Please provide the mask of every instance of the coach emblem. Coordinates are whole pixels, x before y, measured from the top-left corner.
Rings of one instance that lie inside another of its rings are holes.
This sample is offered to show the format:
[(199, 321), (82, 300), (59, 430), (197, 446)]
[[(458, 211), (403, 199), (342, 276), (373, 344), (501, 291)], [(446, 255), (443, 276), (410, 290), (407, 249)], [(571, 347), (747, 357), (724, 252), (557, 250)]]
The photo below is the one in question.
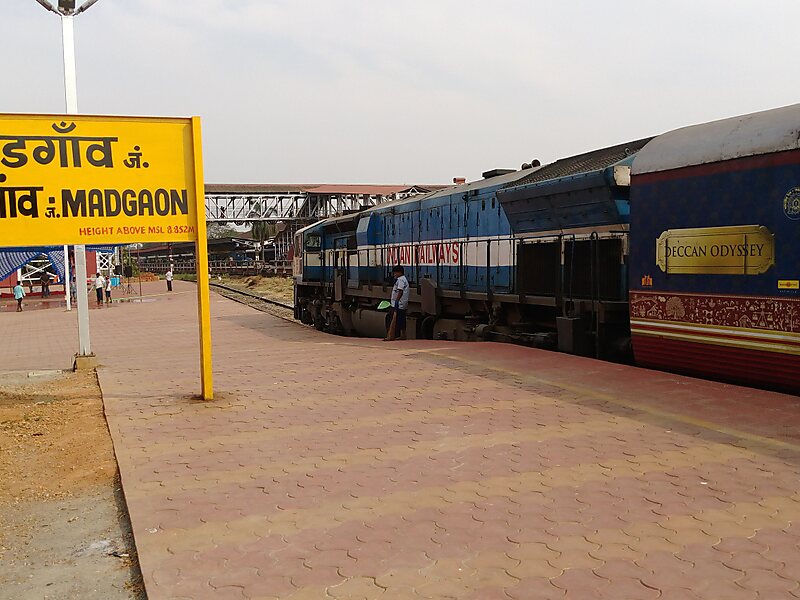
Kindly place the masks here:
[(783, 200), (783, 211), (788, 218), (792, 220), (800, 220), (800, 187), (795, 187), (787, 193)]

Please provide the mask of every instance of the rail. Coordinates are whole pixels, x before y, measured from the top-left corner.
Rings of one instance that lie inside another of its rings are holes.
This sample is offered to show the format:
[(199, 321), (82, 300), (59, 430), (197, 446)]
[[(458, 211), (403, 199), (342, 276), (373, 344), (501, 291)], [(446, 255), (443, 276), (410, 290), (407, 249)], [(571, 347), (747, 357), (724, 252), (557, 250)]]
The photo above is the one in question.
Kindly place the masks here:
[(245, 291), (241, 290), (222, 284), (211, 282), (211, 287), (218, 288), (230, 293), (246, 297), (250, 299), (259, 301), (293, 311), (294, 309), (293, 305), (274, 300)]

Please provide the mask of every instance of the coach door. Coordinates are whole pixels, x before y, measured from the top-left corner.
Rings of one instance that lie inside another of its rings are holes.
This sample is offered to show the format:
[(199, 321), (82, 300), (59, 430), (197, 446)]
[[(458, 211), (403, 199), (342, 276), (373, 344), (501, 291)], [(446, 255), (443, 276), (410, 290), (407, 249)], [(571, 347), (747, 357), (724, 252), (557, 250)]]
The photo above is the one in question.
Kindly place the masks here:
[(347, 237), (340, 237), (335, 239), (335, 256), (334, 258), (335, 262), (334, 266), (337, 274), (346, 273), (348, 268), (348, 260)]
[(347, 246), (347, 284), (348, 288), (355, 289), (359, 288), (360, 266), (360, 255), (358, 251), (357, 243), (355, 234), (348, 237)]

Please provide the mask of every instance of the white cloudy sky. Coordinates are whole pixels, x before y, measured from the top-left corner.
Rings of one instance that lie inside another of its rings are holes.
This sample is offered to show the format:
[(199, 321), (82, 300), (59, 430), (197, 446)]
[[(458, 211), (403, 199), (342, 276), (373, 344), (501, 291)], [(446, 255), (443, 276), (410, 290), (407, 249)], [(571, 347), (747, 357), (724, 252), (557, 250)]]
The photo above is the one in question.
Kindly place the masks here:
[[(76, 20), (79, 99), (81, 113), (202, 116), (207, 182), (331, 182), (426, 183), (447, 182), (455, 176), (477, 178), (484, 169), (516, 166), (537, 157), (543, 162), (694, 123), (798, 102), (800, 1), (794, 0), (387, 0), (102, 0)], [(63, 101), (59, 21), (31, 0), (0, 0), (1, 112), (62, 112)]]

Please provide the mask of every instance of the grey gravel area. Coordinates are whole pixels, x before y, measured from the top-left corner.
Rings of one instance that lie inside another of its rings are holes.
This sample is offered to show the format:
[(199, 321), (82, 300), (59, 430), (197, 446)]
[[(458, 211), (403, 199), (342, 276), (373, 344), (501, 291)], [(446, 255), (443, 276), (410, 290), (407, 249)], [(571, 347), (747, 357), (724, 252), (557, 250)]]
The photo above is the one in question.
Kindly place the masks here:
[(0, 524), (4, 531), (0, 555), (0, 600), (146, 600), (122, 492), (117, 478), (113, 487), (103, 487), (77, 497), (13, 504), (0, 508)]

